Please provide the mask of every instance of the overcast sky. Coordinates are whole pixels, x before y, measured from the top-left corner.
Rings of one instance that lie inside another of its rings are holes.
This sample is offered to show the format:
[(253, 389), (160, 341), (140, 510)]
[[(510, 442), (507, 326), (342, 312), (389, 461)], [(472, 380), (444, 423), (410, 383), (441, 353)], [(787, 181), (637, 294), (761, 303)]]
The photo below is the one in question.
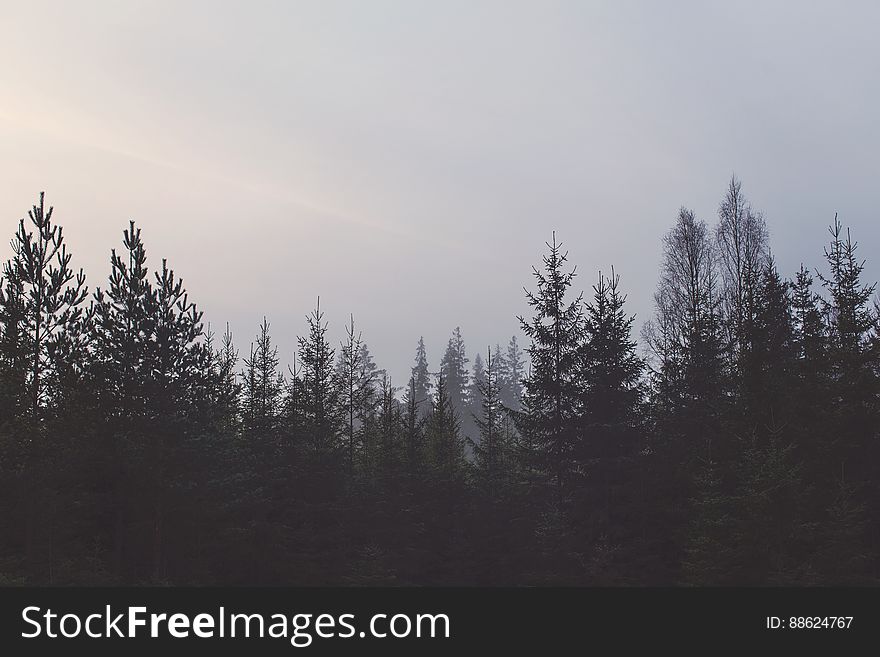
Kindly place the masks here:
[(878, 201), (880, 185), (880, 3), (872, 2), (426, 2), (258, 2), (45, 2), (0, 1), (0, 226), (8, 237), (42, 189), (55, 207), (78, 266), (85, 267), (91, 287), (107, 280), (110, 248), (119, 245), (129, 218), (140, 224), (152, 265), (167, 257), (215, 329), (229, 321), (244, 354), (265, 313), (285, 365), (319, 293), (336, 342), (351, 311), (379, 363), (403, 384), (420, 334), (425, 336), (434, 369), (450, 333), (459, 324), (471, 354), (518, 331), (515, 315), (525, 311), (522, 291), (554, 228), (569, 249), (584, 289), (614, 264), (640, 327), (652, 310), (661, 238), (684, 204), (713, 224), (730, 173), (736, 171), (752, 204), (765, 212), (780, 269), (789, 276), (801, 262), (820, 267), (826, 228), (836, 211), (859, 239), (872, 281), (880, 275)]

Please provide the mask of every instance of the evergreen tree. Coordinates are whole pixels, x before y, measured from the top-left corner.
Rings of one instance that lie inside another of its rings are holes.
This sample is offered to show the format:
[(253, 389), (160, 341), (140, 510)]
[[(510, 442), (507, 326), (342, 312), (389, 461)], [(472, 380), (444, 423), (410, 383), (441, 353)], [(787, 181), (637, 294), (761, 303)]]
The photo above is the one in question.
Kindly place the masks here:
[(517, 412), (520, 408), (523, 392), (523, 380), (525, 376), (523, 352), (518, 343), (516, 336), (512, 336), (507, 346), (506, 353), (502, 352), (500, 346), (496, 345), (495, 351), (496, 355), (501, 403), (507, 408)]
[(282, 408), (282, 395), (285, 381), (278, 371), (279, 360), (276, 346), (272, 342), (268, 322), (264, 316), (255, 344), (251, 345), (249, 356), (243, 359), (244, 369), (242, 376), (244, 382), (243, 391), (244, 423), (245, 430), (256, 440), (266, 442), (265, 446), (271, 450), (271, 446), (277, 442)]
[(308, 336), (298, 338), (299, 346), (298, 355), (302, 370), (304, 419), (306, 424), (304, 431), (314, 450), (318, 452), (332, 452), (338, 448), (339, 410), (340, 393), (334, 365), (335, 350), (331, 347), (327, 338), (327, 325), (320, 307), (320, 298), (316, 308), (307, 318), (309, 329)]
[(346, 422), (346, 430), (348, 445), (349, 468), (354, 469), (355, 449), (355, 419), (361, 412), (368, 392), (365, 386), (372, 382), (364, 381), (362, 376), (365, 372), (365, 365), (362, 361), (362, 338), (360, 332), (356, 333), (353, 314), (350, 318), (350, 323), (346, 328), (346, 340), (342, 343), (340, 353), (337, 371), (341, 388)]
[(481, 433), (474, 419), (480, 416), (482, 405), (481, 387), (485, 384), (486, 376), (486, 371), (481, 354), (477, 353), (474, 358), (473, 368), (468, 387), (466, 397), (468, 404), (467, 411), (462, 421), (462, 433), (466, 440), (466, 454), (470, 460), (473, 456), (473, 443), (479, 441)]
[[(33, 206), (26, 221), (21, 219), (11, 244), (13, 255), (2, 267), (5, 289), (2, 297), (3, 345), (6, 373), (1, 384), (12, 405), (0, 412), (0, 418), (10, 422), (7, 450), (16, 487), (14, 492), (22, 507), (24, 531), (24, 550), (26, 569), (31, 578), (52, 582), (54, 562), (51, 539), (54, 517), (51, 504), (43, 506), (46, 498), (51, 499), (57, 473), (50, 458), (58, 456), (64, 434), (62, 427), (54, 424), (66, 385), (72, 384), (63, 374), (73, 364), (69, 359), (77, 354), (72, 345), (80, 339), (84, 320), (82, 304), (87, 294), (84, 274), (73, 270), (61, 227), (52, 221), (53, 207), (45, 208), (42, 192), (38, 204)], [(42, 506), (50, 511), (40, 512)]]
[[(475, 466), (480, 480), (484, 483), (490, 495), (497, 495), (509, 456), (510, 446), (508, 442), (510, 435), (503, 422), (504, 413), (500, 395), (499, 375), (497, 367), (497, 358), (489, 348), (487, 352), (486, 366), (481, 376), (475, 378), (478, 382), (476, 396), (480, 402), (479, 414), (474, 416), (475, 423), (479, 433), (478, 441), (470, 440), (474, 453)], [(477, 361), (475, 356), (475, 371)]]
[(420, 337), (418, 342), (414, 366), (411, 374), (413, 381), (412, 396), (412, 400), (419, 409), (419, 415), (423, 418), (427, 416), (430, 410), (430, 406), (431, 384), (425, 345), (423, 337)]
[(57, 353), (59, 342), (66, 338), (65, 332), (81, 320), (83, 311), (81, 305), (87, 294), (83, 271), (76, 272), (70, 267), (71, 257), (64, 242), (62, 228), (52, 221), (53, 207), (45, 208), (44, 193), (40, 193), (39, 205), (34, 205), (29, 213), (27, 224), (22, 218), (12, 243), (13, 257), (3, 265), (3, 277), (12, 286), (8, 290), (10, 310), (17, 315), (16, 341), (23, 349), (22, 360), (27, 372), (25, 379), (29, 411), (35, 427), (39, 423), (42, 413), (49, 401), (53, 375), (58, 365), (53, 356)]
[(531, 371), (525, 382), (526, 414), (521, 414), (521, 430), (528, 435), (537, 451), (537, 463), (550, 477), (561, 495), (572, 468), (572, 457), (576, 442), (580, 388), (578, 373), (578, 354), (583, 336), (582, 295), (567, 301), (566, 296), (575, 276), (575, 270), (564, 272), (567, 254), (561, 251), (561, 243), (557, 244), (554, 232), (552, 244), (546, 243), (550, 254), (543, 256), (544, 270), (533, 269), (537, 287), (536, 293), (526, 291), (527, 300), (535, 315), (529, 320), (518, 318), (523, 330), (531, 342), (527, 350), (531, 363)]
[(209, 338), (209, 342), (211, 358), (211, 372), (214, 383), (213, 406), (216, 417), (218, 431), (225, 435), (233, 435), (237, 433), (239, 422), (242, 387), (238, 380), (237, 371), (239, 355), (234, 343), (233, 335), (227, 322), (219, 350), (215, 350)]
[(421, 450), (424, 428), (427, 419), (421, 415), (421, 411), (423, 399), (419, 397), (419, 389), (414, 373), (410, 378), (403, 400), (403, 417), (405, 448), (407, 464), (410, 472), (415, 470), (419, 454)]
[(464, 441), (460, 433), (460, 419), (447, 392), (446, 383), (442, 372), (438, 377), (432, 402), (432, 409), (426, 425), (426, 439), (432, 464), (441, 480), (451, 480), (460, 474), (464, 457)]
[(440, 364), (440, 374), (443, 378), (450, 404), (453, 410), (461, 417), (467, 410), (469, 376), (467, 368), (468, 359), (466, 355), (466, 348), (461, 333), (460, 327), (457, 326), (448, 342), (447, 347)]
[(626, 314), (624, 307), (626, 296), (619, 291), (619, 276), (612, 271), (610, 279), (600, 273), (598, 282), (593, 287), (594, 294), (592, 302), (586, 304), (585, 321), (585, 339), (582, 346), (581, 365), (584, 384), (582, 392), (582, 408), (589, 424), (594, 428), (611, 426), (634, 427), (638, 421), (637, 415), (641, 394), (639, 385), (644, 365), (636, 353), (636, 344), (632, 337), (632, 327), (635, 317)]

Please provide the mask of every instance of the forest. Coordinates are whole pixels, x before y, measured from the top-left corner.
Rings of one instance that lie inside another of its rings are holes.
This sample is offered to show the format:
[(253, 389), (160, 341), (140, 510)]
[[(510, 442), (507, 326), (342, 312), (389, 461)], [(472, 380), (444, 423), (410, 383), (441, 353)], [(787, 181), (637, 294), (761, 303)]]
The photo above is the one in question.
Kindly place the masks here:
[(291, 366), (282, 366), (266, 318), (240, 348), (229, 331), (213, 335), (171, 264), (148, 256), (140, 228), (131, 222), (110, 254), (107, 278), (94, 286), (77, 267), (44, 194), (11, 232), (12, 256), (3, 266), (0, 287), (0, 585), (676, 586), (877, 585), (880, 575), (880, 307), (854, 238), (835, 214), (809, 261), (794, 272), (779, 272), (772, 256), (766, 219), (749, 202), (735, 176), (725, 190), (710, 224), (683, 206), (659, 246), (662, 256), (652, 318), (636, 327), (619, 273), (600, 274), (583, 285), (556, 234), (549, 235), (542, 262), (535, 264), (525, 293), (530, 313), (518, 319), (526, 340), (508, 339), (470, 356), (457, 328), (435, 369), (417, 335), (411, 377), (398, 387), (375, 362), (353, 317), (340, 343), (332, 342), (319, 299)]

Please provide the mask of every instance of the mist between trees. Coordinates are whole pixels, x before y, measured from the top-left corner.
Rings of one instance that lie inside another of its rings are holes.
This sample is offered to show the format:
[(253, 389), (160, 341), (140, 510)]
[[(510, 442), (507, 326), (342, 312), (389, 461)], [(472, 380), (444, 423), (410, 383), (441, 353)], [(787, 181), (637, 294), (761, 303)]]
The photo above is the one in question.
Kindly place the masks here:
[(835, 215), (814, 268), (783, 273), (773, 264), (765, 219), (748, 202), (734, 177), (710, 225), (682, 207), (663, 240), (654, 316), (641, 330), (646, 351), (638, 350), (619, 272), (602, 273), (582, 284), (554, 233), (526, 293), (531, 315), (518, 318), (529, 343), (481, 348), (470, 364), (461, 332), (456, 329), (436, 371), (419, 339), (409, 381), (393, 382), (375, 363), (353, 317), (340, 344), (330, 344), (320, 300), (309, 316), (293, 365), (282, 372), (266, 319), (241, 353), (230, 334), (210, 335), (180, 279), (165, 261), (148, 260), (140, 229), (132, 222), (111, 254), (109, 279), (91, 291), (73, 265), (60, 226), (42, 197), (17, 227), (0, 289), (0, 582), (11, 583), (638, 585), (877, 584), (880, 540), (880, 312), (853, 239)]

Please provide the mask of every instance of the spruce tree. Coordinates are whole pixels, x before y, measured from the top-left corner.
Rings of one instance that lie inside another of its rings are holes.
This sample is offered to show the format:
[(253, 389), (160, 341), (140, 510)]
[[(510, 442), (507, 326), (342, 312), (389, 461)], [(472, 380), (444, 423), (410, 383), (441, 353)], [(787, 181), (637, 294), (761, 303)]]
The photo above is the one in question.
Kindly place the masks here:
[(497, 344), (496, 350), (498, 365), (498, 374), (501, 400), (503, 405), (510, 410), (516, 411), (520, 409), (523, 391), (523, 380), (525, 375), (524, 364), (524, 356), (516, 336), (512, 336), (507, 346), (506, 352), (502, 352)]
[(499, 375), (497, 365), (498, 359), (488, 347), (485, 369), (482, 376), (478, 378), (477, 398), (479, 399), (479, 413), (473, 416), (479, 435), (479, 441), (470, 441), (474, 454), (474, 460), (479, 479), (486, 487), (491, 496), (498, 494), (506, 462), (509, 457), (509, 432), (505, 431), (503, 419), (504, 413), (500, 395)]
[(298, 337), (298, 355), (303, 383), (303, 405), (306, 437), (315, 452), (332, 453), (338, 448), (340, 397), (338, 382), (334, 366), (335, 350), (331, 347), (327, 337), (327, 324), (324, 320), (324, 313), (320, 310), (320, 298), (315, 309), (307, 318), (309, 330), (308, 335)]
[(467, 366), (469, 360), (466, 355), (466, 350), (460, 327), (456, 327), (448, 342), (447, 347), (440, 364), (440, 374), (443, 378), (449, 400), (454, 411), (461, 417), (467, 410), (467, 401), (469, 378)]
[(353, 471), (355, 458), (355, 420), (360, 414), (363, 407), (365, 397), (368, 392), (364, 387), (370, 383), (363, 380), (364, 368), (362, 348), (363, 344), (361, 333), (355, 330), (353, 314), (346, 329), (346, 339), (341, 345), (337, 370), (341, 390), (345, 416), (349, 468)]
[(534, 293), (526, 290), (526, 298), (535, 315), (530, 320), (518, 317), (523, 330), (532, 343), (526, 350), (531, 362), (531, 370), (525, 381), (525, 405), (527, 413), (520, 415), (520, 429), (527, 435), (536, 451), (537, 463), (547, 474), (561, 496), (573, 466), (573, 454), (577, 437), (578, 412), (581, 381), (578, 376), (578, 355), (583, 337), (582, 295), (567, 300), (567, 295), (575, 277), (575, 270), (563, 271), (568, 255), (561, 250), (562, 244), (556, 242), (555, 232), (551, 243), (547, 243), (549, 253), (543, 257), (543, 270), (532, 267), (537, 289)]
[(419, 416), (423, 418), (427, 416), (430, 410), (431, 380), (431, 376), (429, 371), (424, 338), (420, 337), (417, 347), (415, 363), (412, 369), (411, 376), (413, 381), (412, 394), (412, 400), (419, 409)]
[(282, 408), (282, 395), (284, 387), (284, 380), (278, 370), (279, 360), (277, 348), (272, 342), (267, 319), (263, 318), (255, 344), (251, 345), (249, 356), (243, 359), (244, 369), (242, 376), (244, 382), (243, 391), (243, 400), (245, 427), (252, 439), (260, 442), (271, 451), (271, 446), (278, 441)]

